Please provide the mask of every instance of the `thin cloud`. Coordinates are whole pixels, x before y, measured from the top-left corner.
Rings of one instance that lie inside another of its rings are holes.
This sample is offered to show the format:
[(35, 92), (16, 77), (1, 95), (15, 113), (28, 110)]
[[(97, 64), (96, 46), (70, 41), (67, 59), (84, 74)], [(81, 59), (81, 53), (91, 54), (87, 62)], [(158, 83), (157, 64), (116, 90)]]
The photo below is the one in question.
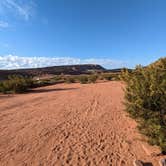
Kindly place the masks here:
[[(34, 9), (35, 3), (31, 1), (27, 1), (21, 0), (22, 1), (10, 0), (2, 0), (0, 3), (1, 8), (3, 8), (3, 7), (8, 10), (13, 12), (17, 15), (18, 15), (22, 16), (25, 20), (29, 20), (29, 19), (32, 15)], [(5, 9), (4, 11), (6, 11)]]
[(9, 26), (8, 22), (2, 21), (0, 19), (0, 28), (8, 28)]
[(70, 57), (54, 57), (50, 58), (46, 57), (23, 57), (11, 55), (7, 55), (5, 56), (0, 56), (0, 69), (9, 69), (28, 68), (34, 68), (52, 66), (66, 65), (83, 64), (98, 64), (108, 68), (115, 68), (124, 67), (125, 65), (125, 63), (120, 61), (117, 61), (109, 59), (82, 59)]
[(126, 64), (127, 63), (122, 61), (116, 60), (114, 60), (106, 58), (89, 58), (91, 59), (86, 59), (85, 58), (84, 63), (95, 64), (99, 64), (109, 68), (115, 68), (124, 67)]

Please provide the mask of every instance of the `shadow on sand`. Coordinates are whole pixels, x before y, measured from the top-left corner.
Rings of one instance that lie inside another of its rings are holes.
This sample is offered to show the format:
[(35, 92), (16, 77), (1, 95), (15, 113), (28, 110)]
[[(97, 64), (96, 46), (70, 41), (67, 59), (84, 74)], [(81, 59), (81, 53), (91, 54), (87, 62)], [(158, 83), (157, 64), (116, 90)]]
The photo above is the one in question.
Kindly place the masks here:
[(11, 98), (15, 96), (12, 94), (0, 94), (0, 99), (2, 99)]
[(75, 90), (79, 88), (55, 88), (53, 89), (32, 89), (27, 92), (30, 93), (45, 93), (49, 92), (62, 91)]
[(143, 166), (153, 166), (153, 164), (149, 162), (145, 163), (143, 163)]

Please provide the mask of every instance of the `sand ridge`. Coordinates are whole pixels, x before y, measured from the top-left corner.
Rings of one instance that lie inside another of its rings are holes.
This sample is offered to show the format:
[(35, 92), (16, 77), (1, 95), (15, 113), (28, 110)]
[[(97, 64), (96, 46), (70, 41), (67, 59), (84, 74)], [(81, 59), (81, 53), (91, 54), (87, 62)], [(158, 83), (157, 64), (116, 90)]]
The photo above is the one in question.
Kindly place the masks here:
[(61, 84), (35, 89), (33, 92), (26, 94), (5, 96), (0, 94), (0, 165), (5, 166), (27, 166), (31, 165), (36, 166), (63, 166), (67, 165), (74, 166), (91, 166), (95, 165), (100, 166), (132, 166), (133, 160), (136, 159), (140, 159), (146, 162), (152, 162), (154, 166), (157, 166), (158, 162), (158, 158), (151, 155), (157, 149), (147, 145), (141, 140), (142, 136), (138, 132), (136, 128), (136, 122), (130, 118), (124, 110), (123, 100), (124, 96), (123, 87), (124, 89), (124, 83), (113, 81), (111, 82), (81, 85), (82, 84)]

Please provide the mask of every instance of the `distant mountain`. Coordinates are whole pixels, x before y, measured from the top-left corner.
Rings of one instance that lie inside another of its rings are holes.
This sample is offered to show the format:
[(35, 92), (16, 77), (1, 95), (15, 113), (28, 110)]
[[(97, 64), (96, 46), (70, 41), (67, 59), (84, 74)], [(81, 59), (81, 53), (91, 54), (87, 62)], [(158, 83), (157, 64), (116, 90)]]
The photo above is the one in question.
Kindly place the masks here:
[(59, 66), (47, 67), (39, 68), (23, 69), (5, 70), (0, 70), (0, 80), (6, 79), (9, 75), (15, 75), (13, 74), (19, 75), (30, 76), (34, 76), (49, 75), (58, 75), (62, 74), (67, 75), (72, 75), (89, 74), (95, 72), (106, 72), (107, 70), (101, 66), (99, 65), (89, 64), (86, 64), (82, 65), (73, 65)]

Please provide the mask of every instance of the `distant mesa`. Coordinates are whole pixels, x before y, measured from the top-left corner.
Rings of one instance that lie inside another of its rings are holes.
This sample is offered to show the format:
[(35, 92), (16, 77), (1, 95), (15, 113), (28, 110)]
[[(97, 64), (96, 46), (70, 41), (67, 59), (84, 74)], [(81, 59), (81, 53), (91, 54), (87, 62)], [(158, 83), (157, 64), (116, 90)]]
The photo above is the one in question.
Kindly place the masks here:
[(74, 65), (56, 66), (49, 67), (37, 68), (22, 69), (4, 70), (0, 70), (0, 78), (1, 80), (5, 79), (10, 75), (16, 75), (33, 76), (48, 75), (58, 75), (62, 74), (67, 75), (72, 75), (89, 74), (95, 72), (103, 72), (107, 71), (106, 69), (99, 65), (95, 64), (85, 64), (81, 65)]
[(121, 72), (123, 68), (113, 69), (109, 69), (111, 70), (106, 69), (100, 65), (96, 64), (82, 64), (78, 65), (72, 65), (54, 66), (50, 67), (34, 68), (20, 69), (4, 70), (0, 70), (0, 80), (2, 80), (7, 79), (9, 75), (16, 75), (31, 76), (33, 77), (47, 75), (62, 75), (60, 74), (69, 75), (79, 75), (84, 74), (101, 73), (105, 72), (104, 73), (108, 72), (117, 73)]

